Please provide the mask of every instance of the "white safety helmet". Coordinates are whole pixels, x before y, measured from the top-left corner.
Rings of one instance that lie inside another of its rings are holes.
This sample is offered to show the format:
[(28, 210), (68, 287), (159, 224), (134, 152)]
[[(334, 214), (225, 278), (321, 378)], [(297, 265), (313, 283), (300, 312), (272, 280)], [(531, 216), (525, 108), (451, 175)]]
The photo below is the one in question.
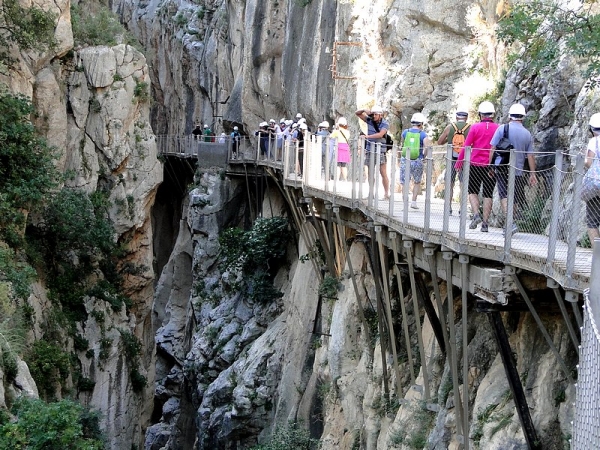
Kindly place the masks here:
[(415, 113), (411, 118), (411, 124), (422, 124), (426, 121), (425, 116), (421, 113)]
[(468, 117), (469, 113), (468, 114), (469, 108), (464, 105), (460, 105), (457, 109), (456, 112), (456, 116), (461, 117)]
[(494, 105), (490, 102), (489, 101), (485, 101), (480, 104), (478, 108), (478, 112), (481, 114), (493, 114), (495, 113), (495, 109)]
[(204, 124), (204, 128), (209, 128), (208, 124)]
[(329, 128), (330, 126), (330, 125), (328, 121), (324, 121), (323, 120), (322, 125), (325, 128)]
[(337, 122), (339, 126), (347, 126), (348, 123), (346, 118), (344, 117), (340, 117)]
[(279, 122), (280, 124), (285, 123), (286, 123), (286, 119), (285, 118), (281, 118)]
[(306, 123), (306, 119), (304, 118), (300, 118), (298, 121), (299, 125), (300, 124)]
[(509, 116), (518, 116), (522, 117), (525, 116), (526, 112), (525, 113), (525, 108), (522, 104), (516, 103), (511, 106), (509, 110)]
[(239, 129), (238, 126), (234, 126), (233, 130), (236, 131), (240, 130)]
[(292, 125), (293, 124), (293, 120), (289, 119), (285, 121), (285, 125), (288, 126)]
[(303, 130), (307, 130), (308, 127), (307, 126), (305, 123), (303, 123), (299, 125), (300, 129)]
[(263, 123), (262, 121), (259, 125), (259, 127), (268, 127), (268, 123), (263, 121)]
[(271, 119), (270, 118), (269, 123), (275, 123), (277, 122), (273, 119)]
[(293, 123), (292, 125), (292, 129), (294, 129), (298, 127), (298, 124), (297, 123)]
[(600, 113), (594, 113), (590, 118), (589, 122), (589, 126), (594, 129), (599, 129), (600, 131)]
[(378, 106), (374, 106), (371, 110), (371, 113), (374, 114), (383, 114), (383, 109), (382, 107), (377, 105)]
[(222, 132), (221, 135), (222, 136), (226, 136), (226, 133)]
[(297, 113), (296, 115), (296, 119), (298, 119), (302, 118), (302, 114), (301, 113)]

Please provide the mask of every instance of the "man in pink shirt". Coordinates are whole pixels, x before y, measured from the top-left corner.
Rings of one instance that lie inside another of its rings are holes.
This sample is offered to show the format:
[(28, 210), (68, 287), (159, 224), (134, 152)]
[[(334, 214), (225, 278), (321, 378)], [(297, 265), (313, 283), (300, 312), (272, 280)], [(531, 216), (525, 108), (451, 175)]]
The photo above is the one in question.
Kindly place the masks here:
[[(472, 146), (470, 161), (470, 174), (468, 184), (468, 191), (473, 217), (469, 225), (469, 229), (475, 229), (481, 222), (481, 232), (488, 232), (488, 221), (492, 206), (492, 199), (495, 182), (493, 172), (490, 168), (491, 150), (490, 141), (499, 125), (493, 122), (495, 111), (494, 105), (490, 102), (484, 101), (479, 106), (478, 110), (480, 118), (480, 122), (472, 125), (464, 142), (465, 147)], [(455, 166), (457, 170), (461, 170), (464, 159), (464, 146), (461, 150)], [(483, 219), (480, 212), (479, 192), (483, 185)]]

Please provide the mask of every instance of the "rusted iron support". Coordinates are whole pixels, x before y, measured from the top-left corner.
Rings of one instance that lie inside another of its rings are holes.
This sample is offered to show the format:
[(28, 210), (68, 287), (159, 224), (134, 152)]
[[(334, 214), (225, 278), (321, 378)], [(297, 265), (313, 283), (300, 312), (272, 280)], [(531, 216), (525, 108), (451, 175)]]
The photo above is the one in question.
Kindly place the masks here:
[(501, 316), (500, 312), (489, 312), (487, 314), (494, 333), (497, 345), (500, 353), (507, 378), (519, 417), (523, 431), (525, 437), (529, 448), (535, 450), (541, 450), (541, 445), (532, 421), (524, 391), (515, 363), (513, 359), (512, 352)]
[(438, 317), (433, 304), (427, 290), (427, 287), (423, 278), (420, 276), (416, 278), (417, 291), (422, 300), (423, 305), (426, 313), (439, 346), (443, 354), (446, 355), (446, 341), (444, 337), (443, 327)]

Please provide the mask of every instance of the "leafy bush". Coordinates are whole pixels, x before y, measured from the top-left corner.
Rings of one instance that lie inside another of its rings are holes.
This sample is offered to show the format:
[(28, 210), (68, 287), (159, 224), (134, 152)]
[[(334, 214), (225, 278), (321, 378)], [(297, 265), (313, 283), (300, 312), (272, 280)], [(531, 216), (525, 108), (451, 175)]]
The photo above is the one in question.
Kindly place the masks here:
[(10, 55), (10, 48), (11, 44), (16, 45), (19, 49), (26, 50), (34, 48), (42, 50), (55, 45), (54, 33), (56, 17), (51, 13), (34, 6), (26, 8), (17, 0), (3, 0), (0, 4), (0, 19), (2, 22), (2, 27), (0, 27), (0, 73), (4, 73), (6, 67), (11, 67), (15, 61)]
[(101, 45), (112, 46), (122, 43), (129, 44), (141, 51), (141, 46), (135, 37), (125, 29), (125, 27), (121, 24), (117, 15), (99, 2), (86, 2), (84, 6), (71, 4), (71, 17), (75, 46), (92, 46)]
[(46, 194), (57, 185), (58, 175), (54, 162), (57, 158), (57, 154), (36, 134), (34, 126), (30, 121), (30, 116), (35, 112), (31, 103), (25, 96), (7, 93), (0, 90), (0, 237), (13, 247), (22, 245), (26, 212), (41, 204)]
[(267, 443), (256, 446), (251, 450), (286, 450), (290, 449), (301, 450), (307, 450), (316, 449), (318, 445), (318, 441), (314, 439), (310, 438), (310, 434), (307, 430), (300, 428), (298, 424), (290, 422), (288, 425), (277, 428)]
[(54, 399), (56, 392), (56, 388), (64, 383), (70, 372), (71, 367), (69, 355), (65, 352), (57, 345), (42, 340), (35, 341), (25, 358), (30, 370), (31, 374), (35, 381), (41, 396), (48, 399)]
[(0, 426), (0, 450), (26, 449), (33, 450), (100, 450), (104, 448), (104, 443), (100, 432), (98, 415), (85, 409), (80, 405), (68, 400), (64, 400), (54, 403), (46, 403), (40, 400), (23, 397), (12, 407), (12, 413), (16, 416), (16, 420), (12, 422), (6, 422)]
[(319, 294), (324, 297), (331, 299), (336, 299), (337, 297), (339, 287), (339, 283), (338, 279), (330, 275), (326, 275), (322, 281), (319, 287)]
[(585, 67), (585, 76), (594, 77), (600, 75), (600, 55), (597, 51), (600, 46), (600, 15), (594, 13), (586, 2), (581, 2), (576, 7), (573, 3), (568, 4), (554, 0), (534, 0), (530, 2), (521, 1), (510, 6), (507, 14), (500, 20), (497, 33), (499, 38), (508, 45), (520, 43), (525, 53), (520, 52), (520, 47), (512, 56), (512, 60), (518, 58), (526, 63), (526, 67), (529, 73), (536, 73), (541, 69), (550, 66), (555, 66), (565, 52), (579, 58), (584, 58), (588, 63)]
[(273, 264), (284, 257), (289, 237), (287, 219), (280, 217), (264, 219), (257, 219), (251, 230), (245, 231), (238, 228), (231, 228), (223, 231), (219, 237), (219, 242), (221, 246), (221, 270), (242, 274), (242, 286), (232, 286), (240, 289), (251, 299), (265, 302), (281, 297), (282, 294), (273, 288), (272, 281), (277, 264)]

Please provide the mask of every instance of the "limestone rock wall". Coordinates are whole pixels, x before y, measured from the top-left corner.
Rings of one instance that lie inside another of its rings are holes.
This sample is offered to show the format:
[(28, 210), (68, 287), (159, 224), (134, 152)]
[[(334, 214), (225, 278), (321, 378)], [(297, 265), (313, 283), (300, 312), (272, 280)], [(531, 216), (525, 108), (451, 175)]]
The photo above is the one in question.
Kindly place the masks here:
[[(76, 351), (82, 375), (95, 383), (92, 392), (74, 392), (82, 402), (100, 410), (110, 449), (120, 449), (140, 445), (152, 411), (154, 372), (154, 332), (150, 315), (154, 289), (151, 211), (156, 190), (162, 179), (162, 167), (157, 158), (156, 140), (150, 122), (150, 82), (148, 65), (144, 56), (132, 47), (124, 45), (112, 47), (93, 47), (74, 50), (70, 19), (70, 2), (53, 2), (40, 5), (57, 16), (56, 32), (57, 46), (47, 52), (31, 52), (13, 55), (19, 60), (13, 71), (0, 79), (13, 92), (23, 93), (31, 98), (38, 112), (34, 119), (37, 127), (60, 153), (59, 169), (68, 175), (63, 185), (91, 193), (100, 189), (108, 193), (112, 206), (110, 214), (117, 233), (115, 237), (127, 250), (121, 265), (142, 268), (125, 274), (124, 291), (134, 302), (128, 311), (114, 312), (105, 302), (92, 297), (86, 300), (87, 321), (80, 323), (78, 333), (90, 343), (89, 351)], [(148, 381), (146, 387), (134, 393), (130, 375), (135, 363), (125, 357), (122, 332), (131, 334), (141, 341), (142, 349), (137, 369)], [(29, 301), (35, 316), (31, 339), (41, 339), (41, 327), (51, 307), (43, 283), (36, 283)], [(22, 393), (36, 393), (35, 385), (27, 382), (29, 374), (27, 366), (20, 367), (18, 383), (13, 383), (11, 398)], [(70, 341), (65, 351), (75, 351)], [(5, 403), (5, 394), (0, 395), (0, 405)]]

